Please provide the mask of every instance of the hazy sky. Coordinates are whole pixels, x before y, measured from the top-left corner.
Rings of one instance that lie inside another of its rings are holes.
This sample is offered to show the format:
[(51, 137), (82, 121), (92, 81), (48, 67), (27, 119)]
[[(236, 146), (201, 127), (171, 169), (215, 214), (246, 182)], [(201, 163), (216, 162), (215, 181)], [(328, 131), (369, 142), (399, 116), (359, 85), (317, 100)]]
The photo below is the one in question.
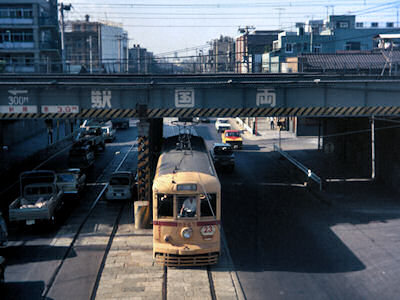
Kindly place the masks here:
[[(385, 22), (398, 22), (399, 1), (369, 0), (358, 0), (354, 1), (346, 0), (244, 0), (178, 0), (174, 1), (164, 0), (58, 0), (66, 4), (72, 4), (73, 10), (66, 13), (66, 20), (83, 20), (86, 14), (90, 15), (92, 21), (109, 21), (121, 23), (123, 27), (128, 33), (130, 46), (138, 44), (157, 54), (194, 47), (206, 47), (209, 41), (223, 35), (238, 37), (238, 27), (253, 26), (258, 30), (269, 30), (282, 28), (287, 30), (294, 29), (295, 22), (304, 22), (310, 19), (326, 19), (327, 14), (355, 14), (357, 22), (381, 22), (381, 26), (385, 26)], [(183, 55), (194, 53), (187, 50), (179, 52)]]

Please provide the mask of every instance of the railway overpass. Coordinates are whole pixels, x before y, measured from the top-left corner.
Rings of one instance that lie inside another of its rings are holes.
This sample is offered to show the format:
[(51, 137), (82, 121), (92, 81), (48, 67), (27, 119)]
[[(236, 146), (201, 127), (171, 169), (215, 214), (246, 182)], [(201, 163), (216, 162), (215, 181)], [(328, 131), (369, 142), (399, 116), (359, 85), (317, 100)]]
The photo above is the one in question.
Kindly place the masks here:
[[(393, 117), (400, 116), (400, 77), (390, 76), (299, 74), (229, 74), (183, 75), (90, 75), (0, 75), (0, 120), (49, 118), (60, 119), (103, 119), (133, 117), (140, 117), (139, 130), (139, 153), (138, 164), (140, 199), (145, 200), (150, 199), (150, 153), (159, 149), (162, 133), (162, 117), (264, 117), (268, 116), (281, 117), (293, 116), (302, 117), (324, 117), (323, 134), (339, 133), (344, 127), (336, 125), (337, 117), (353, 117), (345, 126), (346, 132), (359, 127), (357, 117)], [(367, 136), (352, 147), (346, 149), (358, 147), (365, 149), (363, 160), (370, 158), (372, 136)], [(340, 140), (335, 140), (336, 149), (343, 148)]]
[(309, 116), (333, 117), (356, 116), (397, 116), (400, 112), (400, 77), (362, 76), (353, 75), (347, 76), (311, 74), (217, 74), (213, 75), (167, 75), (163, 76), (145, 75), (81, 75), (77, 76), (53, 75), (0, 75), (0, 119), (47, 118), (94, 118), (145, 117), (149, 118), (207, 116), (216, 117)]

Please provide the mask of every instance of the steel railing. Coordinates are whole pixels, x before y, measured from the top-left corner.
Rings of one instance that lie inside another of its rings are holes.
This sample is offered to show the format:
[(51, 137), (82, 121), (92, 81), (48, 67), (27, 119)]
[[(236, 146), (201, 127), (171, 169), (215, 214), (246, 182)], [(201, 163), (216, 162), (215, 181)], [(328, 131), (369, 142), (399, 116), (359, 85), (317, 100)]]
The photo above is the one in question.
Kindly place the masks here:
[(274, 145), (274, 151), (276, 151), (278, 152), (284, 157), (288, 160), (294, 165), (298, 168), (304, 173), (312, 180), (316, 182), (319, 186), (319, 190), (322, 191), (322, 179), (309, 169), (305, 166), (292, 157), (275, 144)]

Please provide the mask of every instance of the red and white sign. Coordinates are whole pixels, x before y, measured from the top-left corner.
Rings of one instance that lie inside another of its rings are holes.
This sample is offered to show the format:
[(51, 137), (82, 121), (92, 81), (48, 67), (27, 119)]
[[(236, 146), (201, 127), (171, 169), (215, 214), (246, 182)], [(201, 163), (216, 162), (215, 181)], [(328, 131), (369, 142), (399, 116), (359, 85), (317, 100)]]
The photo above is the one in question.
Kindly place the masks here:
[(204, 225), (206, 226), (202, 226), (200, 232), (201, 230), (201, 235), (206, 237), (210, 237), (214, 235), (216, 230), (215, 226), (213, 225)]
[(36, 105), (6, 105), (1, 105), (0, 108), (0, 113), (37, 113), (38, 110)]
[(44, 113), (79, 113), (79, 106), (67, 105), (53, 105), (49, 106), (42, 106), (41, 108), (41, 112)]

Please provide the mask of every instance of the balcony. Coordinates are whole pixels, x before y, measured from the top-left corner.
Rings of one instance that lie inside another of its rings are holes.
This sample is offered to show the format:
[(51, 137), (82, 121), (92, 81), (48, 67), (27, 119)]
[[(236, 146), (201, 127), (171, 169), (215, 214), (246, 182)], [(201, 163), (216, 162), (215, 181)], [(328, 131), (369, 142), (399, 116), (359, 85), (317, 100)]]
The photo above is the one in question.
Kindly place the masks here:
[(33, 18), (0, 18), (0, 25), (31, 25), (35, 22), (33, 22)]
[(34, 42), (2, 42), (4, 43), (0, 43), (0, 49), (33, 49), (34, 47)]

